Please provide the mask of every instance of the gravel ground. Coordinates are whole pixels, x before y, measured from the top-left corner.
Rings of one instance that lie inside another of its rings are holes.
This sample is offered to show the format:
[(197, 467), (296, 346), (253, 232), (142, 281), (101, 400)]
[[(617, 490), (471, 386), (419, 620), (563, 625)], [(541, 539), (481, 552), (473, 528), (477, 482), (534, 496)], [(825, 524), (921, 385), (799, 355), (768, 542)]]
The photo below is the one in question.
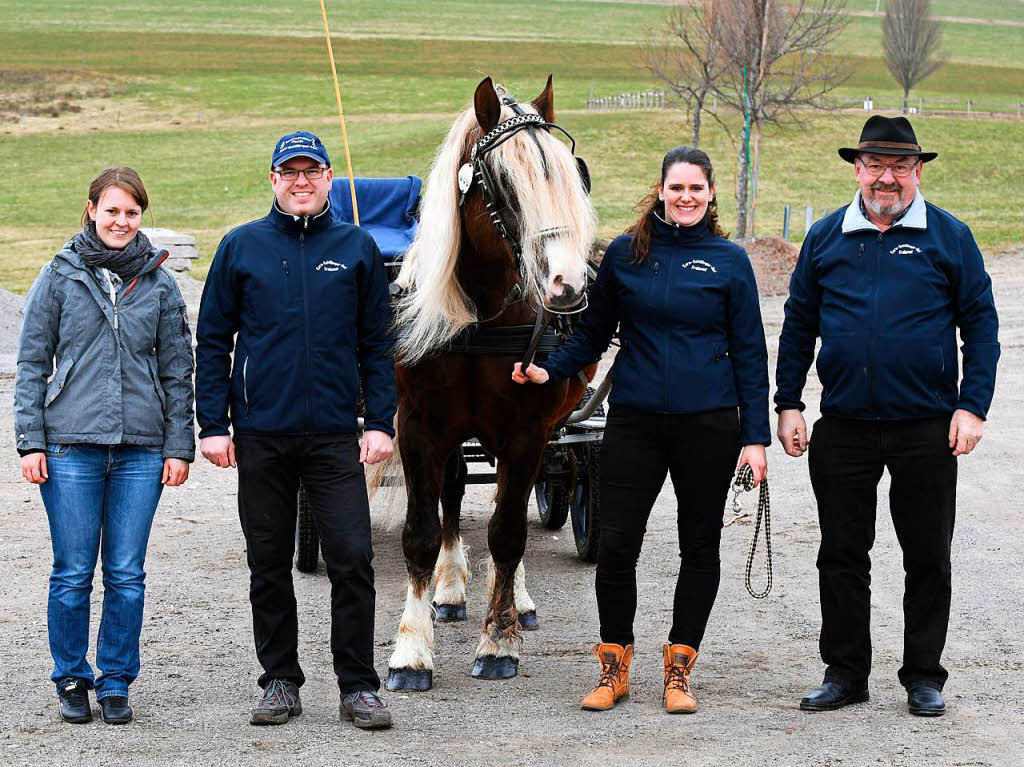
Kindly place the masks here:
[[(559, 765), (840, 765), (1024, 765), (1020, 748), (1024, 708), (1023, 610), (1024, 518), (1018, 461), (1024, 432), (1024, 250), (989, 258), (1002, 320), (1003, 353), (995, 401), (984, 441), (976, 454), (961, 461), (958, 526), (954, 548), (954, 596), (945, 662), (950, 671), (947, 716), (932, 720), (910, 717), (895, 675), (900, 662), (902, 626), (900, 556), (887, 512), (886, 481), (880, 490), (878, 536), (874, 554), (874, 669), (870, 702), (829, 714), (805, 714), (796, 709), (800, 696), (819, 682), (822, 668), (816, 652), (819, 616), (814, 559), (819, 534), (804, 460), (788, 459), (777, 446), (769, 450), (775, 556), (775, 589), (763, 602), (750, 599), (743, 588), (743, 564), (753, 525), (733, 524), (723, 535), (723, 583), (693, 679), (702, 707), (694, 716), (667, 717), (660, 710), (660, 645), (669, 628), (671, 593), (678, 567), (672, 490), (666, 486), (652, 516), (638, 575), (640, 595), (632, 697), (609, 713), (582, 713), (577, 703), (596, 678), (596, 663), (587, 653), (598, 632), (592, 568), (577, 561), (569, 530), (545, 531), (532, 515), (526, 564), (542, 627), (527, 637), (518, 679), (479, 683), (468, 676), (484, 600), (482, 573), (470, 587), (468, 623), (437, 626), (435, 689), (427, 694), (389, 695), (397, 724), (390, 732), (364, 733), (340, 722), (328, 648), (328, 583), (324, 573), (296, 576), (306, 684), (303, 716), (281, 728), (252, 728), (247, 723), (258, 671), (252, 646), (244, 547), (235, 509), (235, 475), (200, 461), (185, 487), (168, 490), (157, 516), (148, 559), (149, 582), (140, 678), (131, 690), (138, 718), (128, 727), (62, 725), (50, 684), (45, 609), (50, 554), (45, 515), (36, 489), (21, 481), (12, 442), (10, 370), (0, 368), (0, 408), (9, 427), (0, 431), (0, 582), (4, 583), (0, 643), (9, 653), (0, 673), (6, 701), (0, 713), (0, 764), (35, 765), (356, 764)], [(377, 534), (376, 665), (383, 674), (403, 603), (406, 577), (397, 534)], [(464, 530), (474, 563), (485, 555), (490, 488), (472, 485), (466, 499)], [(782, 298), (767, 298), (762, 305), (772, 356), (781, 321)], [(0, 305), (1, 354), (11, 339)], [(814, 381), (808, 400), (818, 400)]]

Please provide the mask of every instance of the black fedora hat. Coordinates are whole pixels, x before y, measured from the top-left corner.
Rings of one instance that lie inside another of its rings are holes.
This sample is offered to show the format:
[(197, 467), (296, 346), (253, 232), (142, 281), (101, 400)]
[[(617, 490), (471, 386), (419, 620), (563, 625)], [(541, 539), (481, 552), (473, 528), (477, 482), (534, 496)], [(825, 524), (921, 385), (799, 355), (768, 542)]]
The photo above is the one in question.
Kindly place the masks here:
[(838, 149), (839, 157), (852, 164), (859, 154), (867, 152), (875, 154), (909, 156), (914, 155), (919, 156), (922, 162), (929, 162), (937, 157), (938, 152), (922, 152), (911, 124), (904, 116), (890, 118), (880, 115), (871, 115), (863, 126), (858, 147), (843, 147)]

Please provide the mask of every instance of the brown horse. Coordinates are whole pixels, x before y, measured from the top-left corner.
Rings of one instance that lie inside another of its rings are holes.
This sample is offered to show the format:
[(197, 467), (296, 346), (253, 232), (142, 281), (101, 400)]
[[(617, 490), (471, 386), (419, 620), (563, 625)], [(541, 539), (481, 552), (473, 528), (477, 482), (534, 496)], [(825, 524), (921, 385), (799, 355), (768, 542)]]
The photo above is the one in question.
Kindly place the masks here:
[[(589, 180), (568, 146), (554, 136), (553, 96), (550, 76), (544, 89), (531, 103), (519, 105), (488, 77), (477, 86), (473, 105), (458, 116), (433, 163), (421, 209), (421, 226), (396, 282), (406, 291), (395, 308), (398, 402), (396, 447), (404, 472), (407, 501), (402, 541), (409, 577), (407, 600), (389, 667), (388, 689), (425, 690), (432, 685), (433, 616), (441, 621), (465, 619), (465, 585), (469, 571), (460, 536), (459, 516), (466, 475), (459, 448), (474, 436), (497, 461), (495, 508), (488, 527), (490, 597), (471, 675), (481, 678), (508, 678), (517, 674), (521, 630), (535, 614), (526, 590), (522, 562), (527, 536), (527, 504), (552, 427), (580, 400), (584, 386), (579, 380), (525, 388), (511, 382), (512, 366), (526, 348), (499, 353), (466, 352), (465, 336), (498, 327), (532, 325), (539, 306), (554, 311), (570, 311), (582, 300), (587, 260), (596, 221), (588, 195)], [(388, 465), (378, 465), (370, 483), (388, 473)]]

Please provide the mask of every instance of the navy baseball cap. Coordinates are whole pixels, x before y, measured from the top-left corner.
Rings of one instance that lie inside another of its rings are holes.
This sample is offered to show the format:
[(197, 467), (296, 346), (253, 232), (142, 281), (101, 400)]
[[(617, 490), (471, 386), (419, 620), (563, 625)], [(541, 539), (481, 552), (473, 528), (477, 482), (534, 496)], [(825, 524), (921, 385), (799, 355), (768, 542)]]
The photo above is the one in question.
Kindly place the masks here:
[(271, 169), (277, 167), (288, 160), (297, 157), (309, 157), (330, 167), (331, 163), (326, 149), (318, 137), (312, 133), (299, 131), (284, 136), (278, 140), (272, 156)]

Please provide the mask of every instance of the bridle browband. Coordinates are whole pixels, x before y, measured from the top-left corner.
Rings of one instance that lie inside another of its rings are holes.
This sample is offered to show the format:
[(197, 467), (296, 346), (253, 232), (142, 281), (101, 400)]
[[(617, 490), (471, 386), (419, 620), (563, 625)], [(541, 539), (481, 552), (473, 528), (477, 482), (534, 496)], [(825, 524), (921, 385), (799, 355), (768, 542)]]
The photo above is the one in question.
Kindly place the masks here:
[[(517, 261), (522, 257), (522, 244), (517, 234), (506, 224), (505, 217), (511, 207), (506, 197), (502, 194), (493, 170), (486, 161), (487, 155), (514, 135), (525, 130), (529, 132), (541, 153), (542, 162), (547, 175), (547, 160), (535, 132), (536, 128), (557, 130), (567, 137), (571, 143), (570, 151), (575, 159), (585, 190), (589, 193), (591, 185), (589, 171), (584, 160), (575, 155), (576, 141), (568, 131), (538, 114), (526, 113), (516, 101), (497, 86), (501, 104), (509, 107), (515, 112), (515, 116), (498, 124), (475, 142), (470, 153), (470, 160), (461, 166), (458, 173), (458, 181), (460, 193), (459, 206), (463, 207), (467, 196), (475, 181), (479, 186), (488, 214), (495, 229), (509, 245)], [(540, 237), (547, 239), (559, 236), (562, 231), (559, 227), (541, 231)]]
[[(540, 152), (546, 178), (548, 174), (548, 163), (535, 129), (558, 130), (571, 142), (570, 150), (575, 160), (583, 188), (589, 195), (591, 187), (590, 173), (584, 160), (575, 155), (576, 140), (568, 131), (538, 114), (528, 113), (499, 85), (495, 89), (502, 105), (510, 107), (516, 115), (497, 125), (477, 140), (471, 149), (469, 162), (464, 163), (458, 171), (459, 207), (464, 207), (466, 198), (474, 183), (478, 184), (490, 219), (496, 231), (508, 244), (519, 267), (523, 250), (518, 234), (507, 225), (505, 218), (511, 211), (511, 205), (501, 190), (493, 170), (486, 160), (488, 154), (521, 131), (527, 130)], [(587, 307), (586, 294), (581, 307), (564, 312), (547, 309), (541, 304), (538, 308), (533, 326), (515, 326), (496, 329), (499, 333), (521, 328), (530, 331), (527, 350), (522, 359), (524, 371), (544, 344), (544, 340), (551, 332), (548, 325), (552, 314), (577, 314)], [(506, 296), (496, 314), (474, 325), (470, 333), (477, 337), (493, 332), (482, 330), (482, 325), (496, 319), (512, 304), (524, 299), (523, 287), (517, 282)], [(464, 336), (455, 342), (463, 347), (456, 350), (463, 352), (494, 353), (491, 346), (481, 346), (482, 338), (473, 343)], [(566, 230), (561, 227), (550, 227), (539, 232), (537, 236), (541, 240), (557, 238)], [(514, 339), (503, 339), (506, 344)]]

